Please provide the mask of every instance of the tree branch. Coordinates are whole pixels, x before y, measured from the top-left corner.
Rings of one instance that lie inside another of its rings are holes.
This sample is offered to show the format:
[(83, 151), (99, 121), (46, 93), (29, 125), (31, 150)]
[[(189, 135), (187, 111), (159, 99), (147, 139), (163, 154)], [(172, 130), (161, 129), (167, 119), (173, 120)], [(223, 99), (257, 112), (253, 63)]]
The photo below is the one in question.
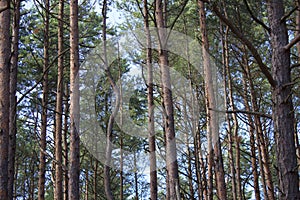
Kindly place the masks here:
[(8, 7), (10, 6), (6, 6), (2, 8), (0, 8), (0, 13), (10, 8)]
[(236, 36), (238, 38), (239, 38), (242, 43), (247, 46), (247, 47), (253, 56), (262, 72), (266, 77), (271, 86), (273, 87), (277, 84), (276, 83), (271, 74), (269, 71), (268, 67), (264, 64), (258, 52), (251, 42), (233, 25), (231, 21), (222, 14), (221, 13), (217, 7), (216, 5), (212, 5), (212, 9), (215, 13), (231, 30)]
[(281, 24), (283, 22), (295, 12), (298, 8), (298, 6), (297, 6), (288, 13), (281, 18)]
[(262, 117), (269, 118), (267, 119), (272, 119), (272, 116), (264, 113), (252, 111), (241, 110), (237, 110), (223, 111), (210, 108), (208, 109), (216, 112), (224, 113), (233, 114), (231, 113), (239, 114), (237, 113), (245, 114), (256, 115)]
[(300, 34), (298, 34), (293, 38), (295, 39), (291, 40), (291, 42), (285, 46), (284, 47), (285, 50), (290, 50), (294, 45), (300, 41)]
[(259, 24), (270, 33), (271, 31), (269, 27), (255, 16), (250, 8), (249, 4), (248, 4), (247, 0), (243, 0), (250, 15), (253, 20)]
[(43, 81), (44, 77), (44, 76), (47, 72), (52, 66), (59, 57), (63, 55), (68, 51), (69, 51), (69, 48), (68, 48), (64, 50), (61, 54), (56, 56), (46, 69), (39, 80), (37, 81), (35, 85), (34, 85), (28, 90), (23, 94), (22, 95), (18, 100), (16, 104), (18, 105), (27, 95), (37, 87), (39, 83)]

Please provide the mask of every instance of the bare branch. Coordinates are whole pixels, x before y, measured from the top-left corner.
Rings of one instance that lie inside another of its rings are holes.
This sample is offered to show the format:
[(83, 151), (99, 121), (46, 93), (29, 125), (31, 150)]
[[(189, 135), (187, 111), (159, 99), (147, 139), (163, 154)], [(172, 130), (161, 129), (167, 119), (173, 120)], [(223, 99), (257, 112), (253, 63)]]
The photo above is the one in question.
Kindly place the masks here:
[(43, 81), (44, 77), (44, 76), (48, 71), (60, 56), (64, 55), (68, 50), (69, 52), (69, 48), (68, 48), (64, 50), (61, 54), (56, 56), (46, 69), (39, 80), (37, 81), (35, 85), (34, 85), (28, 90), (23, 94), (22, 95), (18, 100), (17, 103), (18, 104), (31, 92), (37, 87), (39, 83)]
[(233, 114), (231, 113), (239, 114), (237, 113), (245, 114), (256, 115), (262, 117), (269, 118), (267, 119), (272, 119), (272, 116), (264, 113), (252, 111), (240, 110), (235, 110), (225, 111), (213, 109), (209, 108), (211, 109), (208, 109), (216, 112), (224, 113)]
[(290, 43), (285, 46), (284, 47), (285, 50), (290, 50), (294, 45), (300, 41), (300, 34), (298, 34), (293, 38), (295, 39), (292, 39)]
[(298, 6), (297, 6), (288, 13), (281, 18), (281, 24), (283, 22), (293, 14), (298, 8)]
[(271, 74), (269, 71), (268, 67), (263, 63), (262, 59), (257, 50), (249, 40), (233, 25), (231, 21), (222, 14), (219, 10), (216, 5), (212, 5), (212, 9), (215, 13), (231, 30), (240, 40), (244, 45), (246, 45), (249, 50), (253, 56), (262, 72), (266, 77), (271, 86), (273, 87), (277, 84), (276, 83)]
[(271, 31), (269, 27), (255, 16), (250, 8), (249, 4), (248, 4), (247, 0), (243, 0), (250, 15), (253, 20), (259, 24), (270, 33)]
[(8, 7), (10, 6), (6, 6), (2, 8), (0, 8), (0, 13), (10, 8)]

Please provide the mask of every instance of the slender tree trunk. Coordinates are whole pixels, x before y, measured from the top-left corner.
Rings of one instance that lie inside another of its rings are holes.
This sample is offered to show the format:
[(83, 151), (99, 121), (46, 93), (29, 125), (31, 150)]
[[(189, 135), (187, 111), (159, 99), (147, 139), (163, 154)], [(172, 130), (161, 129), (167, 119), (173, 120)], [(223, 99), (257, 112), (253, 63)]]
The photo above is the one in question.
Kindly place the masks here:
[(147, 87), (148, 93), (147, 91), (148, 111), (148, 130), (149, 134), (148, 138), (150, 155), (149, 157), (150, 163), (150, 199), (152, 200), (156, 200), (157, 198), (157, 173), (156, 154), (155, 137), (154, 116), (154, 109), (153, 90), (154, 90), (153, 79), (152, 55), (151, 37), (149, 27), (149, 20), (148, 1), (144, 0), (144, 26), (146, 34), (146, 40), (147, 46), (146, 53), (147, 75), (148, 73), (147, 82)]
[[(296, 37), (299, 33), (300, 35), (300, 0), (296, 0), (296, 5), (298, 8), (296, 12), (296, 28), (295, 35)], [(300, 43), (299, 41), (296, 45), (296, 46), (298, 53), (298, 61), (300, 61)]]
[[(159, 42), (159, 62), (161, 74), (163, 97), (165, 112), (166, 145), (166, 158), (168, 178), (168, 182), (167, 186), (170, 190), (170, 194), (169, 198), (173, 200), (180, 200), (179, 180), (177, 159), (176, 144), (175, 131), (174, 124), (173, 103), (171, 87), (171, 81), (168, 63), (168, 54), (166, 49), (167, 39), (167, 32), (165, 28), (165, 22), (166, 18), (164, 18), (163, 13), (163, 4), (162, 0), (155, 0), (155, 8), (156, 22), (158, 30)], [(166, 7), (165, 5), (165, 10), (167, 10)]]
[[(249, 124), (250, 141), (251, 155), (251, 164), (253, 173), (253, 177), (255, 197), (256, 200), (260, 200), (261, 199), (260, 194), (259, 177), (257, 167), (256, 149), (255, 142), (255, 131), (258, 132), (254, 129), (255, 125), (252, 116), (248, 113), (247, 116)], [(244, 99), (246, 111), (250, 111), (254, 109), (252, 108), (251, 110), (248, 100), (247, 92), (248, 90), (247, 80), (249, 81), (249, 85), (251, 98), (252, 105), (257, 104), (254, 101), (256, 98), (254, 91), (251, 74), (250, 73), (249, 65), (247, 64), (244, 66), (246, 67), (245, 72), (246, 73), (244, 77), (243, 76), (244, 88)], [(262, 176), (264, 180), (264, 173), (262, 173)], [(259, 137), (258, 134), (257, 137)]]
[(138, 174), (137, 163), (136, 152), (134, 152), (134, 177), (135, 193), (135, 200), (139, 200), (139, 196), (138, 185)]
[(86, 169), (85, 174), (85, 200), (89, 200), (89, 188), (88, 190), (89, 186), (89, 173), (88, 169)]
[(79, 185), (80, 163), (80, 151), (79, 128), (79, 85), (78, 81), (79, 61), (79, 41), (78, 18), (78, 0), (71, 0), (70, 3), (70, 120), (71, 124), (70, 129), (70, 154), (69, 177), (69, 198), (73, 200), (79, 200), (80, 196), (79, 191), (80, 186)]
[[(97, 179), (98, 173), (97, 175), (98, 169), (98, 160), (95, 160), (94, 169), (94, 176), (93, 185), (93, 189), (94, 195), (93, 193), (94, 199), (95, 200), (99, 199), (97, 197), (98, 194), (97, 191)], [(120, 200), (122, 200), (121, 198)]]
[(63, 140), (63, 146), (64, 152), (63, 150), (64, 156), (64, 160), (63, 160), (65, 168), (64, 172), (63, 189), (63, 199), (65, 200), (69, 200), (68, 195), (68, 184), (69, 180), (68, 173), (68, 165), (69, 161), (68, 156), (68, 134), (68, 122), (69, 106), (68, 99), (69, 101), (69, 96), (68, 87), (66, 83), (65, 85), (65, 91), (64, 89), (65, 95), (65, 100), (64, 107), (65, 107), (64, 111), (65, 115), (64, 115)]
[(63, 100), (63, 64), (64, 64), (63, 53), (64, 48), (63, 45), (64, 40), (63, 39), (63, 26), (64, 4), (64, 0), (60, 0), (59, 3), (58, 29), (58, 70), (57, 91), (56, 102), (55, 125), (55, 157), (56, 161), (55, 168), (55, 188), (54, 199), (57, 200), (63, 200), (63, 172), (62, 167), (63, 163), (62, 156), (63, 152), (62, 151), (62, 122), (63, 104), (62, 100)]
[[(225, 180), (225, 175), (221, 150), (221, 146), (219, 137), (219, 133), (217, 119), (217, 113), (212, 110), (216, 108), (216, 100), (214, 96), (215, 92), (213, 86), (213, 80), (210, 61), (209, 54), (209, 44), (207, 35), (206, 22), (206, 17), (204, 5), (204, 1), (198, 0), (199, 11), (200, 19), (200, 24), (202, 40), (202, 48), (204, 72), (206, 98), (206, 102), (208, 118), (208, 122), (207, 128), (208, 132), (208, 150), (210, 155), (209, 156), (209, 165), (213, 164), (212, 156), (215, 160), (215, 169), (217, 188), (218, 198), (223, 200), (227, 199)], [(210, 195), (209, 195), (212, 200), (212, 188), (210, 188)], [(208, 183), (211, 185), (208, 187), (212, 187), (212, 183)], [(214, 145), (212, 141), (214, 137)], [(210, 181), (213, 177), (209, 177)], [(210, 150), (209, 146), (212, 145), (211, 148)], [(212, 176), (212, 174), (209, 175)]]
[[(0, 102), (1, 100), (0, 109), (0, 170), (0, 199), (8, 199), (8, 164), (7, 159), (8, 161), (9, 148), (8, 143), (9, 145), (9, 111), (10, 107), (9, 90), (10, 68), (10, 30), (10, 9), (5, 9), (7, 10), (0, 12), (0, 73)], [(4, 0), (0, 2), (0, 8), (7, 7), (9, 8), (10, 4), (10, 0)]]
[(38, 200), (44, 200), (45, 198), (45, 184), (46, 162), (46, 147), (47, 125), (47, 117), (48, 95), (48, 77), (49, 55), (49, 19), (50, 5), (49, 0), (45, 0), (45, 4), (44, 23), (44, 54), (43, 75), (44, 73), (43, 82), (43, 87), (42, 108), (42, 118), (41, 127), (40, 148), (40, 154), (39, 173), (38, 196)]
[[(225, 98), (225, 104), (230, 110), (234, 110), (233, 104), (232, 87), (231, 77), (230, 73), (229, 64), (228, 41), (228, 31), (229, 29), (226, 25), (225, 33), (221, 33), (223, 34), (222, 43), (223, 41), (223, 58), (224, 72)], [(226, 114), (226, 119), (228, 126), (228, 145), (230, 169), (232, 184), (231, 182), (232, 188), (232, 194), (233, 200), (237, 200), (237, 190), (235, 165), (234, 159), (233, 146), (234, 140), (233, 142), (232, 126), (230, 118), (230, 114)], [(237, 126), (237, 119), (236, 114), (233, 113), (231, 116), (232, 116), (234, 122), (234, 126)], [(234, 132), (236, 132), (238, 127), (234, 127)], [(220, 29), (223, 31), (223, 28)], [(223, 27), (222, 24), (221, 27)]]
[(112, 193), (110, 177), (110, 167), (112, 156), (112, 136), (113, 126), (115, 119), (115, 117), (119, 111), (120, 105), (120, 92), (112, 76), (107, 60), (107, 46), (106, 42), (107, 30), (107, 21), (106, 23), (107, 15), (107, 0), (103, 0), (102, 14), (103, 16), (103, 26), (102, 30), (103, 44), (104, 59), (105, 71), (111, 86), (112, 86), (113, 90), (116, 95), (116, 104), (114, 109), (111, 115), (110, 114), (108, 125), (107, 124), (106, 142), (105, 157), (106, 155), (104, 170), (104, 182), (106, 197), (109, 200), (113, 200), (114, 198)]
[(273, 116), (275, 132), (276, 147), (279, 176), (279, 200), (296, 199), (300, 199), (299, 184), (299, 179), (296, 153), (294, 135), (294, 116), (292, 99), (291, 82), (290, 52), (283, 47), (288, 44), (288, 34), (285, 21), (281, 21), (284, 16), (284, 5), (283, 0), (269, 0), (267, 6), (268, 6), (269, 22), (271, 31), (272, 59), (272, 76), (276, 83), (273, 89)]
[(14, 13), (13, 13), (12, 36), (12, 53), (10, 71), (10, 101), (9, 124), (9, 146), (8, 175), (8, 200), (12, 200), (14, 191), (15, 163), (16, 141), (16, 134), (17, 130), (16, 126), (17, 112), (16, 98), (17, 76), (18, 61), (19, 49), (18, 47), (19, 43), (19, 39), (20, 17), (20, 0), (14, 0), (13, 3), (13, 7)]

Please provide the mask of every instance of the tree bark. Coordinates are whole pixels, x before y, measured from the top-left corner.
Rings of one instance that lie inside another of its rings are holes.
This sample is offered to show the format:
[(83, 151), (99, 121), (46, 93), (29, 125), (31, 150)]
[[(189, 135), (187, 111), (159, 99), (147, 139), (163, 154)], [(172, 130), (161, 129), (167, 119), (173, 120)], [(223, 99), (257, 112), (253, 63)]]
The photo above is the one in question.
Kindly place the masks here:
[[(228, 40), (228, 26), (226, 26), (225, 32), (221, 34), (223, 34), (222, 40), (223, 44), (223, 54), (224, 76), (224, 91), (225, 105), (227, 106), (227, 110), (229, 109), (234, 110), (233, 103), (232, 88), (232, 84), (229, 65)], [(232, 196), (233, 200), (237, 200), (237, 194), (236, 175), (233, 148), (233, 143), (234, 143), (232, 131), (232, 122), (231, 122), (229, 113), (226, 114), (226, 119), (228, 126), (228, 147), (229, 159), (230, 167), (232, 191)], [(237, 120), (236, 113), (232, 113), (231, 115), (233, 119), (235, 124), (236, 124)], [(234, 128), (234, 133), (236, 130), (236, 128)], [(223, 32), (223, 27), (222, 30)]]
[(79, 128), (79, 85), (78, 81), (79, 61), (79, 41), (78, 18), (78, 0), (71, 0), (70, 3), (70, 123), (71, 121), (70, 130), (70, 152), (69, 175), (69, 198), (73, 200), (79, 200), (80, 196), (79, 190), (80, 186), (79, 185), (80, 163), (80, 151)]
[(64, 50), (63, 43), (64, 42), (63, 37), (63, 27), (64, 5), (64, 0), (60, 0), (59, 3), (58, 29), (58, 68), (57, 91), (56, 102), (55, 125), (55, 157), (56, 161), (55, 168), (55, 188), (54, 199), (57, 200), (63, 200), (63, 175), (62, 166), (63, 162), (62, 157), (63, 152), (62, 151), (62, 125), (63, 101), (63, 66), (64, 62), (63, 55), (62, 55)]
[(17, 113), (16, 95), (17, 79), (17, 73), (18, 63), (19, 49), (18, 47), (19, 43), (19, 39), (20, 17), (20, 0), (14, 0), (13, 3), (13, 7), (14, 13), (13, 13), (12, 36), (12, 53), (10, 71), (10, 101), (9, 124), (9, 151), (8, 170), (9, 168), (8, 175), (8, 200), (12, 200), (14, 192), (15, 163), (16, 141), (16, 137), (17, 129), (16, 125)]
[(68, 184), (69, 180), (68, 173), (68, 164), (69, 166), (68, 151), (69, 147), (68, 142), (68, 123), (69, 105), (69, 95), (68, 88), (67, 84), (64, 84), (65, 89), (64, 91), (65, 99), (64, 108), (65, 106), (64, 113), (66, 115), (64, 115), (63, 140), (63, 149), (64, 159), (63, 161), (64, 165), (66, 168), (64, 171), (63, 190), (63, 199), (65, 200), (69, 200), (68, 195)]
[(166, 160), (168, 179), (167, 186), (170, 192), (169, 198), (173, 200), (179, 200), (180, 198), (179, 181), (178, 168), (176, 147), (176, 143), (174, 123), (173, 104), (172, 94), (171, 87), (171, 81), (168, 63), (168, 54), (166, 49), (167, 39), (167, 34), (165, 20), (163, 13), (163, 6), (166, 11), (166, 5), (164, 6), (162, 0), (155, 0), (155, 10), (156, 22), (158, 30), (159, 46), (158, 52), (159, 54), (159, 62), (161, 73), (162, 86), (165, 117), (165, 122), (164, 126), (166, 131)]
[(299, 186), (299, 180), (294, 135), (294, 117), (291, 86), (290, 52), (284, 48), (288, 43), (288, 34), (285, 21), (281, 21), (284, 14), (284, 5), (283, 0), (268, 0), (267, 6), (268, 10), (269, 21), (271, 32), (272, 60), (272, 76), (276, 83), (273, 87), (272, 96), (273, 94), (273, 115), (275, 134), (276, 147), (277, 161), (279, 173), (279, 200), (296, 199), (300, 199)]
[(144, 0), (144, 7), (143, 11), (144, 15), (144, 27), (146, 35), (146, 42), (147, 46), (146, 53), (146, 62), (148, 75), (147, 80), (147, 87), (148, 93), (147, 91), (148, 111), (148, 127), (149, 137), (148, 135), (149, 148), (150, 156), (149, 154), (150, 168), (150, 199), (152, 200), (156, 200), (157, 198), (157, 177), (156, 150), (155, 137), (154, 116), (154, 107), (153, 92), (154, 88), (153, 79), (152, 55), (152, 51), (151, 38), (149, 27), (149, 20), (148, 1)]
[[(1, 100), (0, 107), (0, 170), (0, 199), (8, 199), (8, 164), (7, 159), (8, 161), (9, 145), (8, 147), (9, 141), (9, 110), (10, 106), (9, 91), (10, 66), (10, 30), (10, 10), (8, 9), (1, 12), (0, 15), (0, 102)], [(9, 0), (0, 1), (0, 9), (7, 6), (9, 9), (10, 2)]]
[[(206, 17), (204, 5), (204, 1), (198, 0), (199, 11), (200, 21), (200, 25), (202, 41), (202, 52), (204, 72), (205, 88), (206, 97), (207, 119), (207, 134), (208, 140), (209, 162), (209, 166), (214, 164), (216, 177), (217, 189), (218, 198), (223, 200), (227, 199), (226, 187), (225, 182), (225, 175), (221, 150), (221, 146), (219, 136), (219, 132), (217, 120), (217, 112), (213, 111), (216, 106), (216, 100), (214, 95), (216, 91), (214, 91), (213, 85), (214, 85), (213, 81), (212, 72), (209, 54), (209, 44), (207, 34), (206, 21)], [(212, 199), (212, 183), (209, 183), (209, 199)], [(212, 174), (210, 174), (209, 180), (212, 181)], [(214, 158), (215, 162), (211, 159)]]
[(39, 171), (38, 192), (38, 200), (44, 200), (45, 198), (45, 192), (46, 160), (46, 148), (47, 126), (47, 119), (48, 119), (47, 115), (48, 109), (47, 110), (48, 102), (48, 77), (49, 55), (49, 20), (50, 4), (49, 0), (45, 0), (45, 4), (44, 23), (44, 52), (43, 75), (44, 73), (43, 80), (43, 87), (42, 108), (42, 117), (41, 126), (40, 147), (40, 156)]

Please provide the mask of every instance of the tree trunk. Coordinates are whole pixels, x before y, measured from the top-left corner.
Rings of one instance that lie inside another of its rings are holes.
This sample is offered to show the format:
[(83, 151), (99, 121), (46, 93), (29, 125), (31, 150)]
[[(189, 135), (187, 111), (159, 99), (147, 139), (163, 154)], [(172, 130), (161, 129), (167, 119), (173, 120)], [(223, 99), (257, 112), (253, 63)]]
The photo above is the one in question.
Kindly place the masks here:
[[(223, 54), (224, 76), (224, 84), (225, 104), (227, 107), (227, 109), (234, 110), (233, 104), (232, 87), (231, 77), (229, 65), (228, 41), (228, 27), (226, 27), (225, 33), (221, 33), (223, 34), (222, 43), (223, 41)], [(233, 142), (232, 125), (230, 119), (230, 114), (226, 114), (226, 119), (228, 126), (228, 148), (231, 178), (232, 195), (233, 200), (237, 200), (237, 194), (236, 175), (233, 149), (233, 145), (234, 141)], [(232, 113), (232, 117), (234, 121), (234, 125), (235, 127), (237, 123), (237, 118), (235, 113)], [(233, 131), (235, 132), (237, 130), (236, 126)]]
[(294, 116), (292, 99), (291, 82), (290, 52), (284, 48), (288, 43), (288, 34), (286, 26), (286, 22), (282, 20), (284, 16), (284, 5), (283, 0), (269, 0), (267, 5), (268, 9), (269, 21), (271, 32), (272, 60), (272, 75), (275, 82), (272, 93), (273, 97), (273, 116), (275, 133), (276, 149), (279, 174), (279, 200), (296, 199), (300, 199), (299, 186), (299, 180), (294, 135)]
[(45, 184), (46, 162), (46, 148), (47, 126), (47, 117), (48, 95), (48, 77), (49, 55), (49, 19), (50, 5), (49, 0), (45, 0), (44, 27), (44, 54), (43, 75), (44, 73), (43, 80), (43, 87), (42, 108), (42, 118), (41, 127), (40, 148), (40, 155), (39, 172), (38, 193), (38, 200), (44, 200), (45, 198)]
[(18, 47), (19, 43), (19, 39), (20, 17), (20, 0), (14, 0), (13, 3), (13, 8), (14, 12), (13, 16), (12, 33), (12, 53), (10, 71), (10, 101), (9, 124), (9, 146), (8, 175), (8, 200), (12, 200), (13, 198), (14, 185), (15, 169), (15, 163), (16, 141), (16, 137), (17, 127), (16, 129), (17, 109), (16, 100), (17, 74), (18, 63), (19, 49)]
[[(251, 156), (251, 164), (253, 173), (253, 177), (255, 197), (256, 200), (260, 200), (261, 199), (260, 194), (259, 177), (257, 167), (256, 149), (255, 142), (255, 132), (257, 132), (254, 127), (255, 127), (255, 122), (254, 124), (253, 117), (249, 114), (247, 114), (248, 121), (249, 125), (250, 140)], [(250, 91), (252, 105), (256, 104), (256, 101), (253, 100), (257, 98), (256, 97), (253, 86), (252, 79), (248, 63), (246, 63), (245, 67), (247, 68), (244, 70), (245, 74), (243, 77), (244, 87), (244, 98), (246, 111), (250, 111), (252, 110), (257, 111), (252, 108), (251, 110), (248, 100), (247, 92), (249, 87)], [(262, 173), (262, 177), (264, 181), (265, 180), (264, 175), (264, 173)], [(249, 83), (249, 86), (247, 85), (247, 79)], [(259, 137), (258, 134), (257, 137)]]
[[(94, 172), (93, 187), (93, 192), (94, 200), (97, 200), (98, 199), (97, 196), (98, 195), (97, 190), (97, 180), (98, 166), (98, 160), (95, 160), (94, 168)], [(124, 199), (119, 199), (122, 200)]]
[[(296, 28), (295, 35), (296, 37), (299, 33), (300, 35), (300, 0), (296, 0), (296, 5), (298, 8), (296, 12)], [(299, 41), (296, 45), (296, 46), (298, 53), (298, 62), (300, 62), (300, 43)], [(300, 148), (298, 148), (299, 150), (300, 151)], [(300, 154), (300, 152), (298, 153)]]
[[(216, 107), (216, 100), (214, 96), (215, 92), (213, 86), (213, 81), (211, 65), (209, 55), (209, 44), (207, 35), (206, 22), (206, 17), (204, 5), (203, 1), (199, 0), (198, 1), (200, 19), (200, 23), (202, 42), (202, 50), (204, 73), (205, 87), (206, 99), (206, 103), (208, 119), (207, 124), (208, 145), (209, 157), (209, 165), (213, 165), (212, 156), (215, 160), (214, 165), (215, 165), (215, 169), (217, 188), (218, 198), (223, 200), (227, 199), (225, 180), (225, 174), (223, 164), (223, 160), (221, 150), (221, 146), (219, 137), (219, 133), (217, 119), (217, 112), (213, 111)], [(212, 199), (212, 183), (208, 183), (210, 184), (209, 189), (210, 192), (209, 199)], [(211, 181), (212, 177), (211, 173), (209, 178)]]
[(79, 185), (80, 163), (80, 151), (79, 128), (79, 85), (78, 81), (79, 61), (79, 41), (78, 18), (78, 0), (71, 0), (70, 3), (70, 123), (71, 121), (70, 130), (70, 152), (69, 175), (69, 198), (73, 200), (79, 200), (80, 196), (79, 191), (80, 186)]
[(176, 143), (174, 123), (173, 104), (172, 94), (171, 87), (171, 81), (168, 63), (168, 54), (166, 49), (167, 39), (167, 32), (165, 28), (166, 27), (165, 22), (166, 18), (164, 18), (163, 13), (163, 7), (167, 10), (166, 5), (164, 6), (162, 0), (156, 0), (155, 3), (156, 7), (155, 8), (156, 23), (158, 28), (159, 48), (158, 52), (159, 54), (159, 62), (161, 73), (162, 86), (165, 117), (166, 141), (166, 161), (168, 177), (168, 182), (167, 186), (170, 190), (170, 194), (169, 198), (173, 200), (180, 200), (179, 182), (178, 167), (177, 160)]
[[(8, 147), (9, 141), (9, 110), (10, 106), (9, 91), (10, 66), (10, 30), (10, 9), (6, 9), (0, 13), (0, 70), (0, 102), (1, 100), (0, 109), (0, 170), (0, 199), (8, 199), (8, 164), (7, 159), (8, 161), (9, 145)], [(0, 2), (0, 8), (2, 8), (10, 5), (10, 0), (4, 0)]]
[(157, 198), (157, 173), (156, 154), (155, 137), (154, 116), (154, 107), (153, 92), (154, 88), (153, 79), (152, 55), (151, 37), (149, 27), (149, 20), (148, 1), (144, 0), (144, 11), (143, 9), (144, 17), (144, 26), (146, 34), (146, 42), (147, 46), (146, 53), (146, 60), (148, 76), (147, 79), (147, 87), (148, 93), (147, 91), (148, 111), (148, 127), (149, 137), (148, 135), (149, 148), (150, 156), (149, 154), (150, 166), (150, 199), (152, 200), (156, 200)]
[(58, 29), (58, 68), (57, 91), (56, 102), (55, 125), (55, 157), (56, 161), (55, 168), (55, 188), (54, 199), (57, 200), (63, 200), (63, 174), (62, 167), (63, 163), (62, 156), (63, 152), (62, 151), (62, 118), (63, 108), (62, 104), (63, 94), (63, 60), (64, 62), (63, 55), (62, 55), (64, 50), (63, 43), (64, 42), (63, 37), (63, 27), (64, 5), (64, 0), (60, 0), (59, 3)]
[(65, 96), (65, 100), (64, 107), (65, 105), (64, 114), (65, 114), (64, 117), (63, 140), (64, 158), (63, 163), (64, 161), (64, 166), (66, 167), (64, 171), (63, 190), (63, 199), (65, 200), (69, 200), (68, 195), (68, 184), (69, 180), (68, 175), (68, 165), (69, 161), (68, 156), (68, 134), (68, 122), (69, 106), (68, 99), (69, 101), (69, 96), (68, 87), (66, 83), (65, 86), (65, 91), (64, 89)]

